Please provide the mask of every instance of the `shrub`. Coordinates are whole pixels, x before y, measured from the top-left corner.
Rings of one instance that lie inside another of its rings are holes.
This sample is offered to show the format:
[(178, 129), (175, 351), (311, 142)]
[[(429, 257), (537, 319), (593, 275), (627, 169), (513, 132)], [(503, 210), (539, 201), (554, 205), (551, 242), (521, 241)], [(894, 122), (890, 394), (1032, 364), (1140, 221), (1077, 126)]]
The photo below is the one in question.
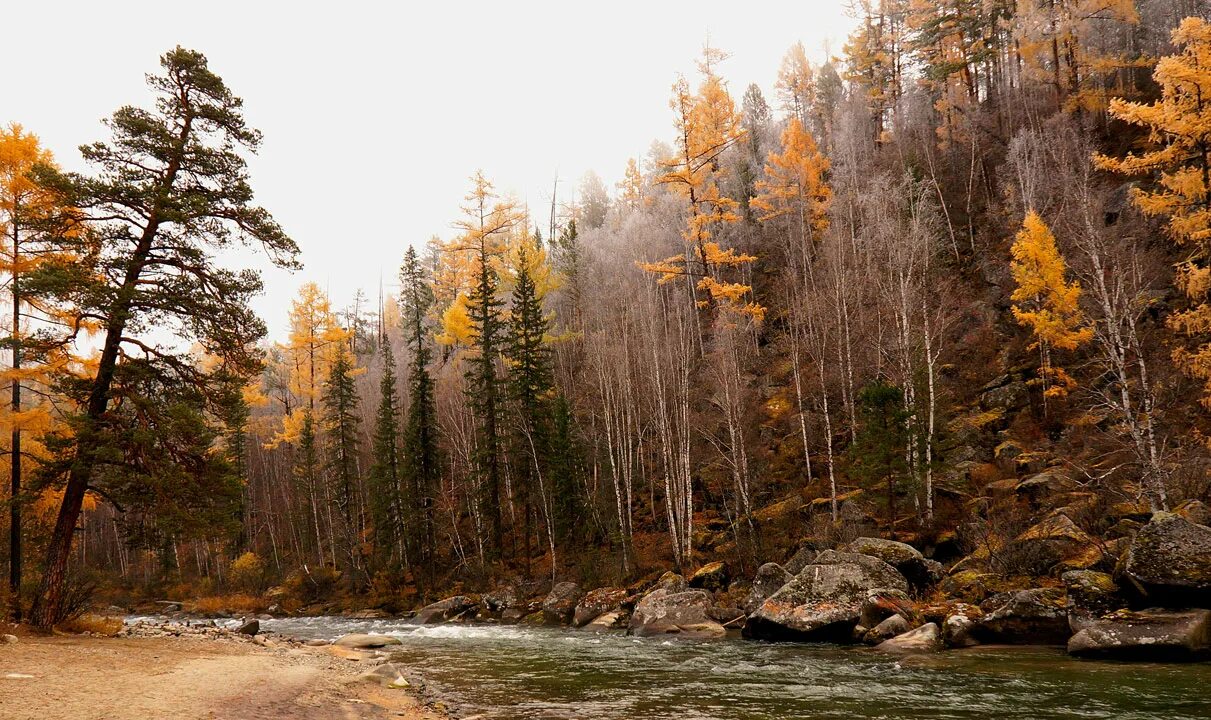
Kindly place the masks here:
[(244, 553), (231, 563), (228, 576), (229, 582), (232, 587), (249, 593), (258, 594), (262, 593), (266, 586), (267, 575), (264, 561), (254, 553), (250, 551)]

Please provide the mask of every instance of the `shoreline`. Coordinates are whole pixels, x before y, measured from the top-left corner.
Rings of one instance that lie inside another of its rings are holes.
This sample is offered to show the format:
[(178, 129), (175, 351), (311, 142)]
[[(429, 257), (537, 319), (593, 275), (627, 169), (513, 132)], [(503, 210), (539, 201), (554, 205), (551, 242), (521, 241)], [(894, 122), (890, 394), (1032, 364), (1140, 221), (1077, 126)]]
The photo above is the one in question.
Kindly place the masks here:
[(230, 631), (205, 628), (159, 625), (138, 627), (126, 626), (118, 636), (78, 635), (42, 636), (22, 631), (16, 642), (0, 645), (0, 715), (9, 720), (42, 720), (53, 717), (70, 717), (79, 720), (141, 720), (151, 718), (226, 720), (341, 720), (393, 718), (408, 720), (448, 720), (451, 716), (442, 701), (427, 697), (422, 684), (408, 672), (412, 682), (401, 688), (365, 676), (378, 664), (341, 658), (326, 649), (281, 636), (242, 636)]

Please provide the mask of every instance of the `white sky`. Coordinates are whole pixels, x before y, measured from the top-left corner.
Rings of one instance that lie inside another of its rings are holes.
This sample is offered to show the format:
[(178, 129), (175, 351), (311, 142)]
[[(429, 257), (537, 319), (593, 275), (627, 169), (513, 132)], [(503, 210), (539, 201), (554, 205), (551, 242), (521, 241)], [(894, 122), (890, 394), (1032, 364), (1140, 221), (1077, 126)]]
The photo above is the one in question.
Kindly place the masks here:
[[(514, 194), (544, 217), (554, 173), (561, 178), (560, 200), (567, 200), (585, 170), (594, 169), (612, 189), (630, 156), (642, 157), (653, 139), (671, 139), (670, 87), (678, 72), (690, 74), (705, 40), (733, 55), (721, 68), (737, 101), (750, 81), (758, 83), (774, 106), (773, 82), (783, 53), (801, 40), (814, 63), (839, 50), (852, 22), (845, 14), (845, 0), (800, 0), (796, 2), (680, 2), (615, 0), (595, 2), (449, 2), (415, 11), (402, 2), (317, 3), (213, 0), (205, 3), (92, 1), (71, 3), (29, 0), (6, 4), (0, 46), (0, 123), (17, 122), (36, 133), (66, 169), (83, 169), (76, 146), (106, 137), (99, 120), (123, 104), (149, 105), (143, 74), (158, 71), (158, 56), (176, 44), (202, 51), (236, 94), (244, 98), (247, 119), (266, 136), (262, 151), (250, 164), (257, 197), (300, 245), (305, 269), (298, 273), (266, 272), (266, 295), (255, 302), (277, 339), (284, 335), (288, 303), (301, 283), (312, 279), (329, 288), (336, 306), (347, 304), (359, 286), (375, 297), (380, 275), (390, 289), (406, 245), (449, 234), (471, 174), (480, 167), (501, 191)], [(237, 260), (261, 267), (258, 255), (246, 250)]]

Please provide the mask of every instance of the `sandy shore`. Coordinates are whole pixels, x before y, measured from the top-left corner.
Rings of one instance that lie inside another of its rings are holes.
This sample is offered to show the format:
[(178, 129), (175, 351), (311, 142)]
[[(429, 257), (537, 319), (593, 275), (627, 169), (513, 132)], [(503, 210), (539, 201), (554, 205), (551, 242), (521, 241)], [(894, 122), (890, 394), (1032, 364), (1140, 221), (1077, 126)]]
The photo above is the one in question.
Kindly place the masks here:
[(54, 717), (87, 720), (205, 719), (210, 720), (349, 720), (367, 718), (408, 718), (414, 720), (437, 720), (442, 717), (425, 708), (406, 690), (385, 688), (356, 678), (368, 668), (362, 663), (338, 659), (322, 648), (277, 647), (267, 648), (243, 641), (189, 637), (24, 637), (14, 644), (0, 644), (0, 717), (9, 720), (47, 720)]

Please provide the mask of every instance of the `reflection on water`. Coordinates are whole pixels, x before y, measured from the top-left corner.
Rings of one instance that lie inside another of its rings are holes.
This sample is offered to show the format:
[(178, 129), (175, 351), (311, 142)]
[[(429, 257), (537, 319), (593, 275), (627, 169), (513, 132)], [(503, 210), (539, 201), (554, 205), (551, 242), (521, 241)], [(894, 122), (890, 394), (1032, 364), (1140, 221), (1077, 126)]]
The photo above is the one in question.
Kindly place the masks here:
[(1211, 665), (1110, 664), (1070, 659), (1060, 649), (981, 648), (899, 660), (859, 647), (748, 642), (738, 639), (700, 643), (542, 628), (486, 625), (415, 626), (399, 620), (355, 620), (327, 617), (263, 620), (263, 629), (303, 638), (333, 639), (349, 632), (387, 633), (401, 639), (395, 657), (421, 674), (442, 693), (458, 700), (465, 709), (494, 719), (589, 718), (611, 720), (781, 720), (789, 718), (919, 718), (1066, 719), (1177, 720), (1181, 718), (1211, 718)]

